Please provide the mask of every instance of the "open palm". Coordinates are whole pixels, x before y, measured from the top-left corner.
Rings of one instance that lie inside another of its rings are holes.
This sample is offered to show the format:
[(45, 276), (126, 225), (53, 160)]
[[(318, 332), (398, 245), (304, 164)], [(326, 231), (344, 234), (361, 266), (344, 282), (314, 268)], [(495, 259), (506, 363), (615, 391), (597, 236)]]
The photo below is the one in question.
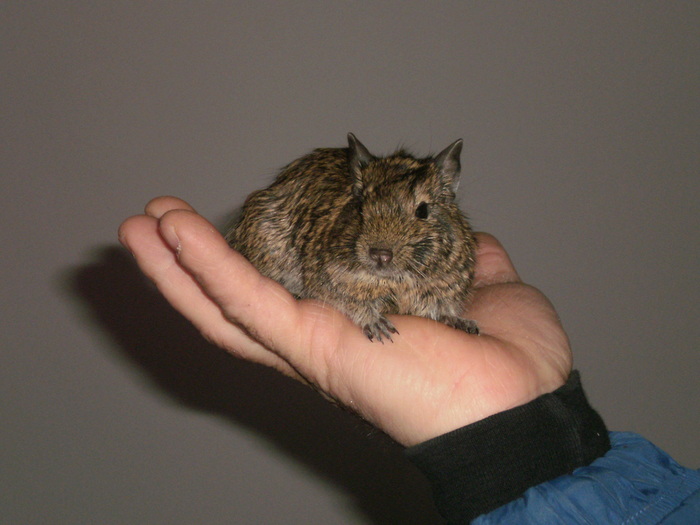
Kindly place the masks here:
[(314, 387), (324, 395), (354, 411), (407, 447), (527, 402), (562, 385), (571, 371), (571, 355), (567, 338), (549, 301), (537, 290), (521, 282), (505, 251), (494, 237), (480, 233), (474, 296), (466, 316), (479, 322), (480, 336), (470, 335), (428, 319), (406, 316), (390, 316), (400, 334), (385, 344), (369, 342), (360, 329), (341, 313), (318, 301), (296, 301), (281, 285), (262, 276), (245, 258), (231, 249), (216, 229), (185, 202), (173, 197), (160, 197), (147, 204), (146, 214), (129, 218), (120, 227), (120, 239), (134, 255), (140, 267), (172, 305), (190, 320), (208, 340), (242, 358), (271, 366)]

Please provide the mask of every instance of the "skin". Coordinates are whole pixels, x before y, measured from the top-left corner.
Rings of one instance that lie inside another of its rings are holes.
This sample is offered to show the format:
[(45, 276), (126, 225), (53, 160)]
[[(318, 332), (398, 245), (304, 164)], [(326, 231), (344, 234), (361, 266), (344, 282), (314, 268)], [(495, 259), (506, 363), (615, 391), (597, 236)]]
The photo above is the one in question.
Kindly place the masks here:
[(174, 197), (160, 197), (148, 202), (144, 214), (129, 218), (120, 226), (119, 239), (169, 302), (198, 328), (205, 338), (241, 358), (267, 365), (316, 389), (329, 400), (349, 408), (405, 446), (411, 446), (530, 401), (563, 385), (572, 369), (572, 358), (568, 340), (553, 306), (542, 293), (521, 281), (502, 245), (491, 235), (477, 233), (479, 245), (473, 299), (465, 311), (465, 317), (477, 320), (482, 335), (471, 335), (425, 318), (406, 316), (389, 316), (399, 333), (390, 344), (370, 343), (359, 328), (341, 313), (321, 302), (309, 300), (296, 301), (282, 286), (260, 274), (243, 256), (231, 249), (215, 228), (184, 201)]

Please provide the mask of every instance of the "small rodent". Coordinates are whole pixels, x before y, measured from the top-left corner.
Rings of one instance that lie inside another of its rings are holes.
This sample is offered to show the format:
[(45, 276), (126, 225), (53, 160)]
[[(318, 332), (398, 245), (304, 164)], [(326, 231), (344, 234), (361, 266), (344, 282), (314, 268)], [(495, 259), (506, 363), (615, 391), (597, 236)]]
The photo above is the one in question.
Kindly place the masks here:
[(455, 191), (459, 181), (462, 140), (457, 140), (436, 156), (417, 158), (402, 149), (386, 157), (375, 157), (350, 132), (347, 148), (319, 148), (284, 167), (271, 185), (250, 195), (243, 206), (240, 220), (225, 236), (231, 246), (245, 256), (263, 274), (281, 283), (296, 297), (319, 299), (342, 311), (361, 328), (370, 341), (388, 339), (398, 332), (385, 314), (401, 314), (427, 317), (473, 334), (478, 334), (477, 323), (462, 317), (474, 275), (476, 242), (468, 221), (455, 202)]

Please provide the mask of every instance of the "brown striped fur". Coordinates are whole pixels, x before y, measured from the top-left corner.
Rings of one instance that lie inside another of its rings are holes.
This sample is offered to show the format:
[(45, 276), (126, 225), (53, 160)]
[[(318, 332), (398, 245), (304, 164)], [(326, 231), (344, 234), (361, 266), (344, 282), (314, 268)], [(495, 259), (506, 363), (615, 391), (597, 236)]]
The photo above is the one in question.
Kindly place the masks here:
[(455, 191), (459, 178), (462, 141), (457, 141), (435, 157), (417, 158), (402, 150), (385, 157), (374, 157), (353, 135), (348, 134), (349, 147), (317, 149), (286, 166), (271, 186), (250, 195), (244, 205), (240, 222), (226, 234), (230, 244), (244, 255), (265, 275), (279, 282), (298, 298), (320, 299), (342, 311), (361, 327), (370, 340), (388, 338), (396, 331), (385, 314), (418, 315), (436, 320), (471, 333), (479, 333), (475, 323), (462, 317), (474, 274), (476, 242), (468, 221), (455, 202)]

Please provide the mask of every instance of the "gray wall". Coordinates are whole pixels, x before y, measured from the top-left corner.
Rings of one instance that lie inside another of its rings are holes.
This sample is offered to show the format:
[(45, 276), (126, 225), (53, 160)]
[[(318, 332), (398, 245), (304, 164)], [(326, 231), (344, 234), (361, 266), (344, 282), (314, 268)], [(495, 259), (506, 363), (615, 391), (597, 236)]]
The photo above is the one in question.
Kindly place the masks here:
[(427, 485), (390, 442), (348, 415), (326, 405), (311, 392), (261, 368), (241, 363), (206, 344), (140, 277), (129, 256), (116, 247), (116, 226), (159, 193), (183, 196), (219, 225), (250, 191), (267, 183), (278, 167), (316, 146), (343, 146), (346, 132), (354, 131), (371, 150), (383, 154), (402, 144), (423, 155), (464, 137), (462, 200), (477, 228), (495, 233), (507, 246), (523, 277), (549, 294), (568, 329), (589, 395), (612, 429), (640, 431), (689, 466), (700, 467), (698, 270), (700, 3), (412, 2), (304, 2), (281, 3), (7, 2), (1, 4), (2, 229), (1, 477), (0, 504), (4, 523), (239, 523), (410, 524), (436, 521)]

